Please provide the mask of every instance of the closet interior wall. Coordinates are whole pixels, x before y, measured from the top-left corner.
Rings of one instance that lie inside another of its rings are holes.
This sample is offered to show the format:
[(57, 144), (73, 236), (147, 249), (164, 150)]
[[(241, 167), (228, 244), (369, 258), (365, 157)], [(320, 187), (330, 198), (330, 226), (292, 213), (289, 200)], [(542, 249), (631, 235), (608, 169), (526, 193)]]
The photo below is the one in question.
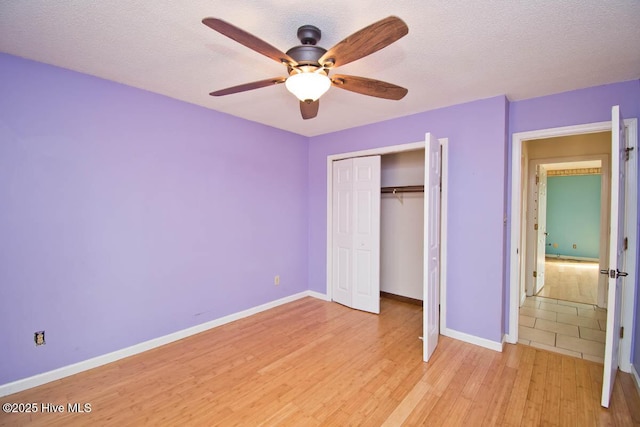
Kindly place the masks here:
[[(396, 193), (382, 193), (381, 198), (381, 216), (380, 291), (418, 300), (423, 300), (424, 196), (423, 192), (400, 192)], [(424, 162), (425, 156), (424, 149), (389, 154), (381, 156), (381, 187), (424, 186), (425, 167)]]

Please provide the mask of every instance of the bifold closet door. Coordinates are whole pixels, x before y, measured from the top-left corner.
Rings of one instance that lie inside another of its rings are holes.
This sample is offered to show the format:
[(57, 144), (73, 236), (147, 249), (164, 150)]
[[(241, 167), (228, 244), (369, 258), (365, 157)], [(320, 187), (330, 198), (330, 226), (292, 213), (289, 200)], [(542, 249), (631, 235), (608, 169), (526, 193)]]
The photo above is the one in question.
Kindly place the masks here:
[(370, 156), (340, 160), (333, 163), (333, 188), (332, 193), (333, 201), (332, 224), (333, 259), (332, 266), (332, 290), (333, 300), (349, 307), (378, 314), (380, 310), (380, 170), (381, 156)]

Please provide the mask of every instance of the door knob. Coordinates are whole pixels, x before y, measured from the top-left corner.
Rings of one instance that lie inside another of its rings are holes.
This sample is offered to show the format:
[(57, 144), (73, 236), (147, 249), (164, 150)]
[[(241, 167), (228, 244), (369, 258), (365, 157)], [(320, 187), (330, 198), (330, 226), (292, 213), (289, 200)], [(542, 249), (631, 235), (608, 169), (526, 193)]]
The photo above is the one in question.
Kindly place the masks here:
[(610, 278), (627, 277), (629, 273), (625, 272), (621, 272), (621, 271), (617, 269), (616, 270), (610, 269), (612, 270), (602, 269), (604, 270), (600, 270), (600, 274), (608, 275)]
[(616, 270), (616, 278), (620, 277), (624, 277), (628, 276), (628, 273), (626, 272), (622, 272), (617, 269)]

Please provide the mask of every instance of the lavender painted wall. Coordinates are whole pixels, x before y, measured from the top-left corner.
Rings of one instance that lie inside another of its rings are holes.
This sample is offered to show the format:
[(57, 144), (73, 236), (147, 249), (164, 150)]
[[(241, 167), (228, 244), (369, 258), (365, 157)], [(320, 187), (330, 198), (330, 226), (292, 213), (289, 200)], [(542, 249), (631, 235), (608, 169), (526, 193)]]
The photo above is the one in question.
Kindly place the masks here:
[[(0, 365), (0, 385), (97, 356), (290, 295), (307, 289), (307, 159), (307, 138), (97, 78), (6, 55), (0, 54)], [(45, 329), (47, 345), (35, 348), (33, 332)], [(281, 286), (272, 285), (275, 274), (281, 274)]]
[[(511, 103), (509, 115), (509, 134), (520, 132), (589, 123), (607, 121), (611, 121), (611, 106), (620, 105), (622, 114), (627, 118), (631, 117), (640, 118), (640, 80), (633, 80), (563, 93)], [(636, 291), (637, 301), (635, 306), (636, 326), (632, 346), (633, 351), (632, 358), (635, 369), (640, 372), (640, 323), (638, 311), (640, 307), (640, 295)], [(505, 302), (505, 312), (508, 312), (508, 297)], [(638, 290), (638, 275), (636, 271), (636, 289)], [(508, 166), (510, 176), (511, 165), (509, 161)], [(511, 152), (511, 144), (509, 144), (509, 157)], [(510, 196), (507, 206), (510, 207)]]
[(506, 99), (502, 96), (423, 113), (311, 138), (309, 148), (309, 286), (312, 291), (326, 292), (327, 155), (422, 141), (426, 132), (449, 139), (449, 209), (447, 242), (448, 248), (447, 327), (465, 333), (500, 342), (503, 330), (503, 235), (505, 160)]
[[(308, 289), (326, 291), (326, 161), (327, 155), (419, 141), (427, 131), (449, 139), (448, 298), (447, 327), (499, 343), (508, 325), (508, 266), (505, 253), (504, 211), (510, 206), (509, 135), (514, 132), (609, 120), (610, 105), (619, 104), (626, 116), (640, 117), (640, 82), (632, 81), (511, 103), (504, 97), (492, 98), (311, 138), (310, 139), (100, 79), (0, 54), (0, 269), (0, 384), (58, 368)], [(634, 367), (640, 372), (640, 296), (637, 292)], [(47, 346), (36, 348), (31, 340), (34, 330), (47, 330)], [(281, 287), (271, 285), (275, 274), (282, 275)]]

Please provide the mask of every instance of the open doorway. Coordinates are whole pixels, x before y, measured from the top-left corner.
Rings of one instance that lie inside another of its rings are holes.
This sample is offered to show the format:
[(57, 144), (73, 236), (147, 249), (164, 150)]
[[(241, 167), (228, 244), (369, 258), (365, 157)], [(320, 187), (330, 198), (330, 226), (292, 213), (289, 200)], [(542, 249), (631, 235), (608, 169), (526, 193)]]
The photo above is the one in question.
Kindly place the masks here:
[[(526, 256), (525, 290), (527, 296), (537, 295), (590, 304), (606, 308), (606, 276), (598, 277), (598, 271), (607, 268), (609, 216), (609, 153), (602, 154), (530, 160), (528, 186), (523, 188), (523, 200), (527, 200), (527, 212), (526, 225), (522, 230)], [(607, 150), (608, 132), (592, 135), (589, 139), (604, 142), (599, 149), (596, 145), (593, 150)], [(571, 266), (583, 268), (574, 271), (580, 280), (576, 284), (561, 275)], [(557, 138), (557, 144), (564, 143), (564, 138)], [(584, 268), (588, 274), (579, 274)], [(551, 270), (546, 269), (545, 265), (550, 265)]]
[(523, 164), (527, 165), (522, 187), (523, 215), (522, 237), (524, 261), (523, 287), (519, 312), (519, 343), (601, 363), (604, 359), (606, 320), (605, 300), (606, 282), (598, 272), (606, 267), (608, 251), (607, 245), (609, 200), (608, 184), (611, 131), (596, 133), (523, 141)]
[(382, 192), (380, 206), (380, 290), (383, 296), (418, 305), (423, 304), (424, 241), (423, 237), (424, 225), (424, 193), (425, 149), (385, 154), (381, 159), (381, 180)]
[[(601, 238), (607, 234), (608, 220), (608, 180), (602, 177), (608, 175), (605, 160), (588, 160), (579, 162), (544, 163), (539, 166), (546, 174), (546, 198), (545, 203), (537, 203), (538, 207), (542, 206), (546, 208), (544, 217), (545, 223), (539, 225), (539, 229), (544, 230), (544, 273), (542, 277), (541, 289), (526, 294), (595, 306), (606, 307), (605, 280), (601, 280), (599, 272), (601, 264), (605, 264), (608, 249), (606, 240)], [(605, 139), (611, 138), (608, 133), (604, 133)]]
[(624, 286), (624, 283), (636, 283), (637, 192), (637, 119), (622, 119), (619, 106), (612, 106), (611, 121), (515, 133), (512, 137), (511, 164), (511, 239), (509, 258), (510, 271), (509, 276), (509, 332), (505, 339), (510, 343), (518, 343), (518, 315), (524, 288), (524, 263), (526, 248), (522, 239), (526, 220), (524, 201), (522, 197), (522, 182), (526, 181), (525, 141), (612, 131), (611, 145), (610, 216), (611, 225), (608, 233), (609, 245), (611, 249), (607, 266), (608, 282), (608, 307), (603, 382), (602, 406), (608, 406), (611, 389), (617, 368), (628, 373), (631, 368), (631, 342), (633, 334), (621, 331), (634, 331), (633, 306), (627, 302), (635, 301), (635, 290), (633, 286)]

